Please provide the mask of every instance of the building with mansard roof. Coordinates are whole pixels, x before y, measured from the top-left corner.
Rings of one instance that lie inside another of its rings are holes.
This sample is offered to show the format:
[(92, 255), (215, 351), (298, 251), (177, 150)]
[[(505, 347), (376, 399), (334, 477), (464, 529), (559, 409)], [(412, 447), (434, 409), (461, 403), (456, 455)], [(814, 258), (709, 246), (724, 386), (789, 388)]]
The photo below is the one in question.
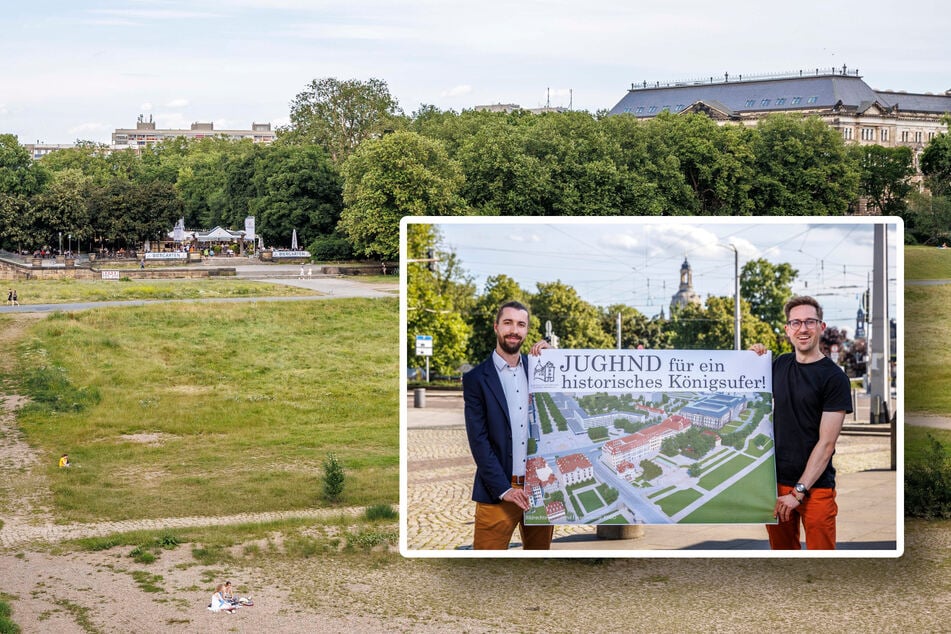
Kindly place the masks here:
[(845, 141), (858, 144), (876, 144), (886, 147), (907, 146), (913, 150), (916, 169), (920, 154), (926, 144), (939, 133), (948, 131), (943, 117), (951, 112), (951, 89), (939, 94), (872, 89), (858, 72), (844, 66), (838, 69), (817, 69), (784, 74), (749, 76), (712, 76), (702, 79), (664, 83), (660, 82), (633, 84), (628, 92), (609, 112), (613, 115), (628, 114), (640, 118), (651, 118), (665, 111), (673, 113), (701, 112), (720, 123), (738, 123), (752, 126), (760, 119), (772, 113), (795, 113), (818, 117), (840, 133)]

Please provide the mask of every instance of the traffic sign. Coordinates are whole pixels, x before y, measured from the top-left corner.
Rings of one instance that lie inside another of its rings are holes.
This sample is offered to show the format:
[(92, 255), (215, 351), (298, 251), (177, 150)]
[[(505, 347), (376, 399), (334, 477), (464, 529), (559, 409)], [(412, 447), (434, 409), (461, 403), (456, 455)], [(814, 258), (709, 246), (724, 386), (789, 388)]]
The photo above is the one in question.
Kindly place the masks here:
[(433, 338), (429, 335), (416, 335), (416, 356), (432, 356), (433, 352)]

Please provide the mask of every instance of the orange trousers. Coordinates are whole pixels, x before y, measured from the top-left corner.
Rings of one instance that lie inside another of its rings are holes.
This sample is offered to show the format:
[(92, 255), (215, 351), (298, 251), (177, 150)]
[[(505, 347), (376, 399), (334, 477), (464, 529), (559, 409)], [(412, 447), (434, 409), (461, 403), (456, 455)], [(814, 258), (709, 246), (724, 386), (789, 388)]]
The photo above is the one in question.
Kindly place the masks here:
[[(806, 550), (835, 550), (836, 534), (836, 518), (837, 514), (836, 493), (835, 488), (816, 488), (809, 491), (802, 504), (793, 511), (789, 520), (766, 526), (769, 538), (770, 548), (774, 550), (801, 550), (800, 535), (800, 522), (804, 529)], [(778, 484), (778, 498), (793, 491), (792, 486)]]
[(549, 550), (553, 534), (553, 525), (525, 526), (523, 512), (515, 503), (503, 501), (498, 504), (476, 503), (473, 546), (475, 550), (491, 549), (498, 550), (507, 550), (516, 526), (518, 526), (524, 550)]

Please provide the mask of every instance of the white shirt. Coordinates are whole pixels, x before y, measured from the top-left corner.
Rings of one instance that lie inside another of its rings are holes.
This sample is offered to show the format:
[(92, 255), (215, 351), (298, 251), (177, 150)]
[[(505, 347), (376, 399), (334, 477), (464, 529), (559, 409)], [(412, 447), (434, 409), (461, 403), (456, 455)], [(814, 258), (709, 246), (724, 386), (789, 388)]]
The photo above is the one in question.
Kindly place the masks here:
[(527, 375), (522, 365), (521, 354), (517, 366), (511, 366), (494, 350), (493, 355), (493, 361), (498, 372), (506, 399), (511, 426), (512, 448), (512, 476), (524, 476), (526, 471), (529, 412), (529, 396)]

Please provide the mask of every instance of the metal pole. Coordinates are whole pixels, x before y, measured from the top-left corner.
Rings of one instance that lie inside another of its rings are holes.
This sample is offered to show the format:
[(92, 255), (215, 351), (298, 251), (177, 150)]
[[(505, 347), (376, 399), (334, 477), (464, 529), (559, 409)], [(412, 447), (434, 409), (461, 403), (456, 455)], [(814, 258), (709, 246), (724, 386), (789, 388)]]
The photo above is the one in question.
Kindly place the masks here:
[(890, 397), (889, 382), (889, 346), (887, 280), (887, 256), (885, 224), (875, 224), (874, 228), (872, 301), (869, 346), (870, 416), (870, 423), (885, 423), (889, 422), (888, 407)]
[(734, 244), (729, 244), (730, 248), (734, 251), (735, 259), (734, 310), (734, 347), (737, 351), (741, 350), (741, 317), (740, 294), (740, 281), (739, 268), (738, 251)]
[(622, 347), (622, 337), (621, 326), (622, 320), (620, 311), (617, 314), (617, 322), (616, 320), (617, 328), (617, 348), (619, 351)]

